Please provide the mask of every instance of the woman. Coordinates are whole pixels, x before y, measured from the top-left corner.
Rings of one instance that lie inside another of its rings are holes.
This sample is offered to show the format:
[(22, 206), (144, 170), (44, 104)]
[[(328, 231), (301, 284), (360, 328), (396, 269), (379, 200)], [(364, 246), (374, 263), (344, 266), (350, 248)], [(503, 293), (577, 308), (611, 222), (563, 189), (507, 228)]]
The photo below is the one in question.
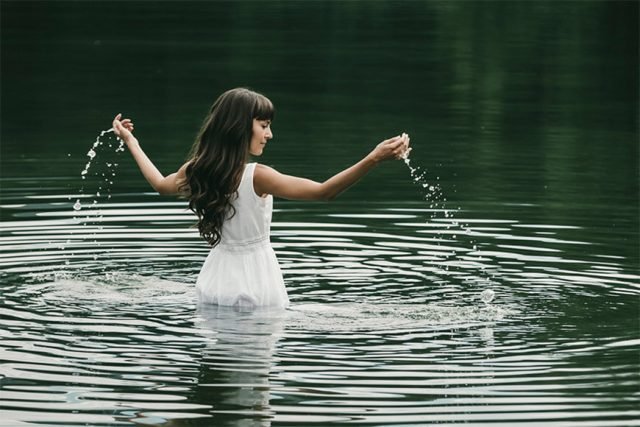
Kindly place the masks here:
[(260, 156), (269, 140), (273, 138), (271, 126), (275, 111), (272, 102), (265, 96), (245, 88), (236, 88), (223, 93), (212, 106), (197, 137), (189, 160), (175, 173), (163, 176), (142, 150), (137, 139), (132, 134), (134, 127), (132, 121), (118, 114), (113, 121), (114, 132), (125, 142), (145, 177), (152, 187), (161, 194), (182, 195), (188, 198), (190, 207), (198, 217), (197, 225), (201, 235), (212, 247), (195, 284), (201, 300), (213, 304), (252, 308), (258, 306), (288, 307), (289, 302), (281, 272), (269, 239), (273, 196), (298, 200), (332, 200), (384, 160), (401, 158), (409, 148), (409, 137), (405, 134), (382, 141), (370, 153), (357, 163), (321, 183), (303, 178), (282, 174), (267, 166), (256, 163), (248, 163), (249, 156)]

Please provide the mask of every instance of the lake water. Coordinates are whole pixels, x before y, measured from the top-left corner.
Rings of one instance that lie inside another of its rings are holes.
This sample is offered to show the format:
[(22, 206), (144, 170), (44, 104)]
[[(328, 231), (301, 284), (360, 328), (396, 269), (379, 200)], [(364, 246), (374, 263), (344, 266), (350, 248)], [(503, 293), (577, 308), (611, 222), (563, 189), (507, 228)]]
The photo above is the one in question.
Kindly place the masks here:
[[(533, 426), (640, 426), (640, 280), (638, 175), (638, 2), (606, 2), (29, 2), (1, 2), (1, 48), (0, 425), (322, 426), (327, 425), (410, 426), (441, 424)], [(198, 304), (193, 285), (208, 249), (193, 227), (194, 219), (184, 202), (152, 193), (127, 152), (120, 152), (111, 132), (104, 134), (83, 180), (88, 151), (118, 111), (135, 119), (137, 135), (148, 154), (166, 174), (179, 168), (210, 104), (223, 90), (247, 85), (268, 95), (276, 105), (275, 135), (260, 161), (288, 173), (320, 180), (360, 159), (380, 140), (407, 131), (412, 137), (411, 167), (420, 168), (418, 181), (402, 161), (387, 163), (331, 204), (276, 200), (272, 237), (292, 303), (290, 310), (242, 312)]]

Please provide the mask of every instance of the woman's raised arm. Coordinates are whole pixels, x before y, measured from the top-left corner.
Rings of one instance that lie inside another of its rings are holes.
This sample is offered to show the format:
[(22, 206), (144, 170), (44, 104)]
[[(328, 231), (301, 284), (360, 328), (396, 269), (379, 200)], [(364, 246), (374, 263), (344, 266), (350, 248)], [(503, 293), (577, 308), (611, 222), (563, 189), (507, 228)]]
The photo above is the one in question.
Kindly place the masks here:
[(165, 177), (156, 167), (141, 148), (138, 140), (134, 137), (132, 132), (134, 128), (133, 122), (129, 119), (122, 119), (122, 115), (118, 114), (113, 121), (113, 127), (115, 134), (124, 141), (139, 167), (142, 173), (154, 190), (163, 195), (176, 195), (180, 193), (180, 188), (186, 177), (185, 173), (187, 164), (183, 165), (178, 171)]

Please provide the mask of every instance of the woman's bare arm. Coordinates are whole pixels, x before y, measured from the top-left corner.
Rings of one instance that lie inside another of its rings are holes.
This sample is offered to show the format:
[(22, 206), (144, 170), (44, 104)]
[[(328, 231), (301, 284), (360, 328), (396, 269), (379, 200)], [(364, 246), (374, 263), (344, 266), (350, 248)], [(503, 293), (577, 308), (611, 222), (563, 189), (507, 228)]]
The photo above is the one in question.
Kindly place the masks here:
[(410, 140), (407, 134), (399, 136), (383, 141), (368, 155), (357, 163), (321, 183), (312, 180), (281, 174), (272, 168), (258, 164), (254, 176), (254, 187), (257, 195), (269, 194), (286, 199), (303, 200), (331, 200), (354, 184), (382, 161), (394, 158), (400, 158), (408, 148)]
[(113, 121), (113, 127), (115, 134), (124, 141), (139, 167), (142, 173), (154, 190), (163, 195), (176, 195), (180, 193), (181, 186), (185, 181), (186, 175), (185, 173), (187, 165), (186, 163), (176, 172), (165, 177), (157, 168), (140, 147), (138, 140), (134, 137), (132, 133), (134, 126), (130, 119), (125, 119), (121, 120), (121, 114), (118, 114)]

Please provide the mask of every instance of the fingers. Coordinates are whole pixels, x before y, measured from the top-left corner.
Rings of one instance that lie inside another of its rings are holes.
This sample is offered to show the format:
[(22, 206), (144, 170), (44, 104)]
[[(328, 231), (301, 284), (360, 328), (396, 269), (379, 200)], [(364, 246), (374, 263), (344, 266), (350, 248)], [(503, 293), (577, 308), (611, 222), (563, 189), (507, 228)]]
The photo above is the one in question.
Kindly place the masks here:
[(408, 134), (404, 133), (401, 133), (403, 134), (388, 139), (383, 141), (382, 144), (385, 145), (391, 144), (396, 146), (402, 144), (408, 145), (409, 139), (410, 139)]
[(376, 157), (381, 160), (390, 159), (401, 159), (406, 158), (408, 148), (410, 141), (408, 134), (402, 133), (403, 134), (382, 141), (375, 149)]
[(403, 144), (403, 152), (408, 150), (409, 148), (410, 143), (410, 139), (409, 135), (405, 133), (404, 135)]
[(390, 148), (395, 150), (396, 148), (407, 145), (409, 139), (408, 134), (404, 133), (402, 135), (395, 137), (385, 141), (386, 145), (388, 145)]
[(400, 152), (398, 159), (407, 159), (411, 149), (409, 146), (410, 144), (410, 139), (409, 135), (405, 133), (404, 135), (405, 137), (403, 141), (403, 143), (401, 147)]
[(408, 134), (403, 133), (398, 140), (393, 143), (393, 156), (397, 159), (403, 159), (408, 155), (410, 139)]
[(122, 115), (123, 114), (119, 113), (114, 117), (114, 120), (112, 121), (116, 122), (117, 121), (123, 123), (121, 124), (132, 123), (131, 119), (128, 118), (122, 119)]
[(129, 130), (133, 130), (134, 126), (133, 122), (129, 119), (125, 119), (121, 121), (121, 125), (125, 128)]
[(382, 141), (381, 145), (393, 144), (401, 140), (402, 136), (400, 135)]
[(133, 131), (134, 125), (131, 119), (126, 118), (122, 120), (122, 114), (118, 113), (115, 117), (112, 124), (116, 134), (120, 135), (123, 130)]

